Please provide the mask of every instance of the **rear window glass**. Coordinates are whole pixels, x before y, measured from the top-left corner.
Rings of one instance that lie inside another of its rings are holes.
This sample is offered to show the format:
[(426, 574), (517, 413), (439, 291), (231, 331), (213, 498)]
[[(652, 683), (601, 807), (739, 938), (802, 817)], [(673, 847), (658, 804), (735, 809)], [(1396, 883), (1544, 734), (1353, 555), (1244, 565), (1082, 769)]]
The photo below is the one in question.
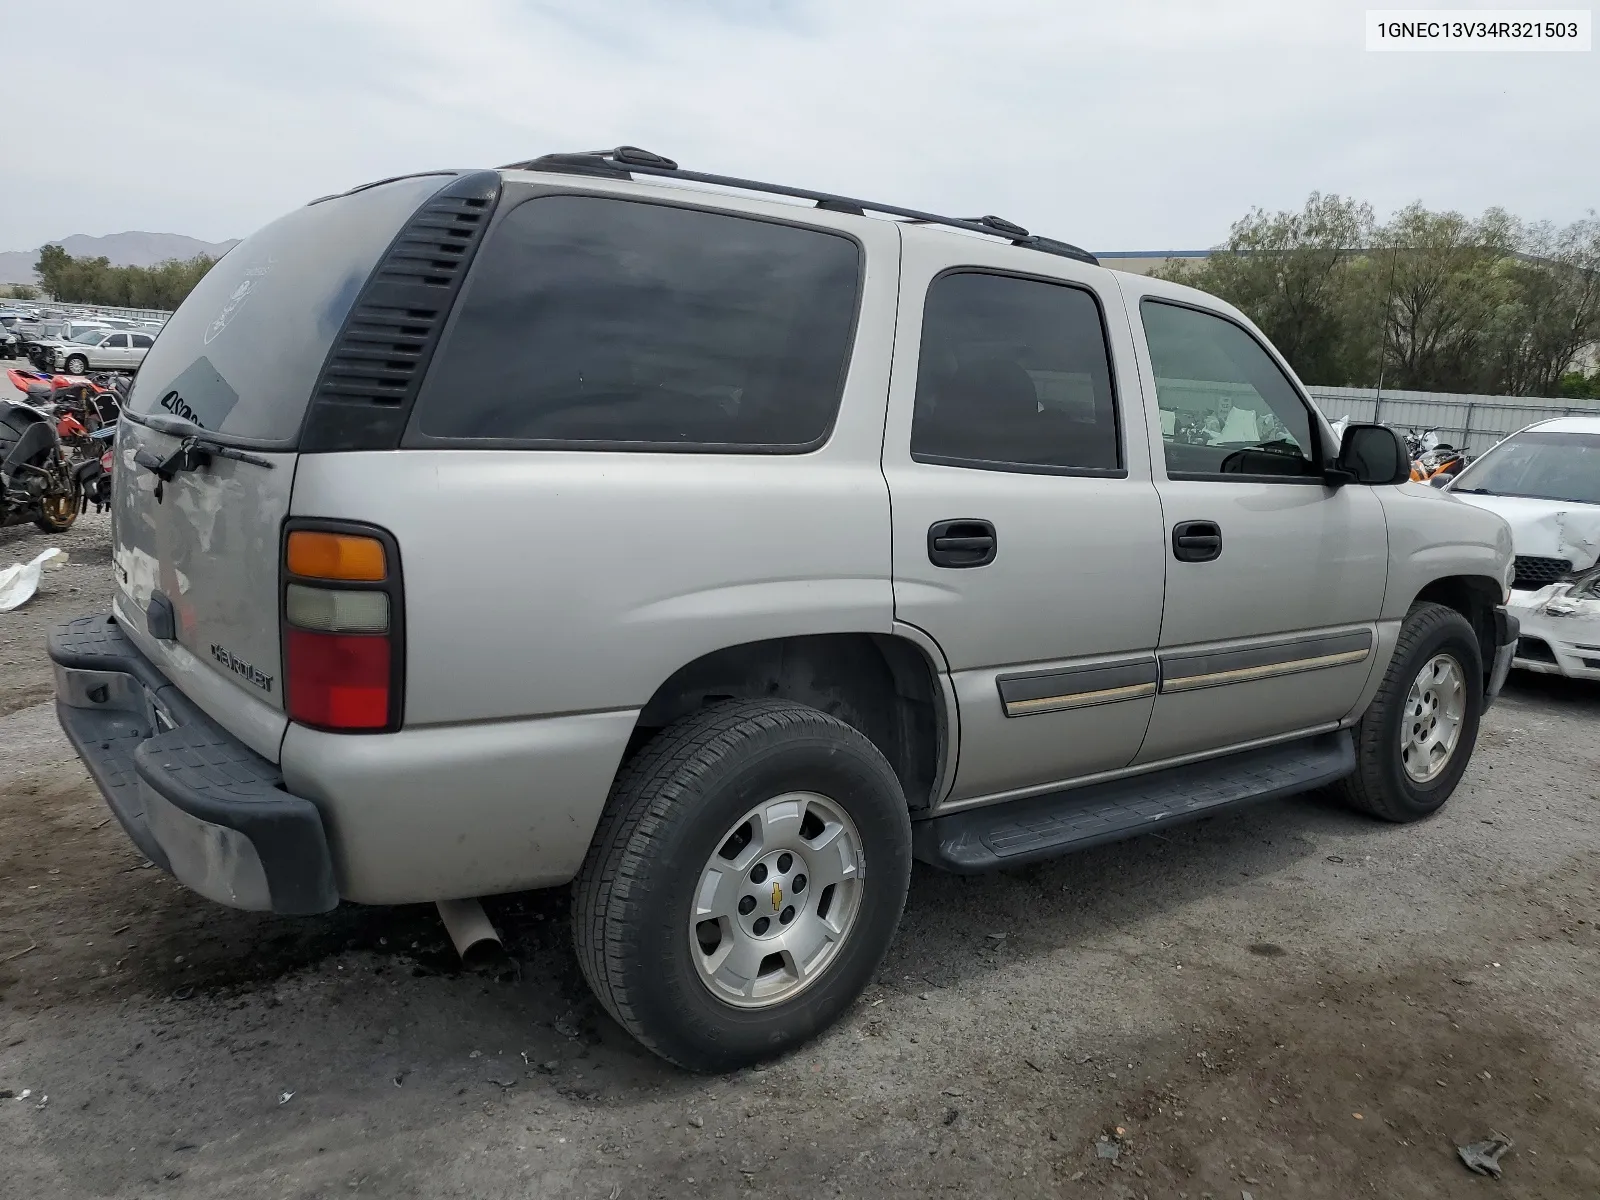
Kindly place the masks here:
[(452, 327), (419, 398), (416, 428), (425, 439), (603, 448), (729, 449), (790, 452), (815, 446), (827, 436), (838, 408), (855, 316), (860, 267), (858, 245), (844, 236), (747, 218), (624, 200), (561, 196), (527, 200), (504, 218), (481, 253)]
[(224, 255), (160, 330), (136, 377), (128, 408), (135, 414), (171, 413), (213, 432), (253, 441), (289, 444), (297, 436), (315, 383), (331, 346), (375, 264), (406, 219), (448, 180), (436, 175), (406, 179), (300, 208), (262, 229)]

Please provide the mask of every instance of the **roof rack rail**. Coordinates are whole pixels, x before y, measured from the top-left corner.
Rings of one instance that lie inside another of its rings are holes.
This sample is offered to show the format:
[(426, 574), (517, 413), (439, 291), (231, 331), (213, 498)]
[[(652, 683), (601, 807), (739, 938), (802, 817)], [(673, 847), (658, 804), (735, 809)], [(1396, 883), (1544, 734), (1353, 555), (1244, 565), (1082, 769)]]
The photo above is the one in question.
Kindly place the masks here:
[(1002, 238), (1014, 245), (1098, 265), (1095, 255), (1074, 245), (1035, 234), (1014, 223), (994, 215), (970, 218), (956, 218), (818, 191), (681, 169), (674, 160), (631, 145), (613, 149), (572, 153), (555, 153), (504, 165), (501, 169), (533, 170), (629, 179), (638, 174), (661, 176), (711, 185), (809, 200), (822, 210), (861, 215), (870, 212), (897, 217), (916, 223), (933, 224)]

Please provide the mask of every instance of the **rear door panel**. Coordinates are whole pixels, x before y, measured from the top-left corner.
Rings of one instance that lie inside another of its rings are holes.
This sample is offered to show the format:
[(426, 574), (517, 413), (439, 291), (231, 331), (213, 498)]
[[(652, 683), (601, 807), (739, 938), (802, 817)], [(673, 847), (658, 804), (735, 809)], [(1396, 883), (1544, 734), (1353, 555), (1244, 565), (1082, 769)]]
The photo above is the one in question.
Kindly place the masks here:
[[(931, 635), (947, 657), (960, 706), (961, 744), (954, 786), (945, 803), (963, 803), (1046, 786), (1125, 767), (1139, 749), (1152, 709), (1164, 573), (1160, 503), (1150, 478), (1144, 416), (1125, 313), (1112, 274), (1100, 267), (974, 239), (956, 243), (946, 234), (904, 226), (901, 301), (883, 464), (893, 500), (895, 616)], [(1126, 473), (1121, 477), (943, 465), (910, 453), (929, 286), (954, 266), (1085, 288), (1098, 301), (1108, 341)], [(956, 570), (931, 562), (928, 532), (937, 522), (976, 519), (992, 522), (998, 546), (993, 563)]]

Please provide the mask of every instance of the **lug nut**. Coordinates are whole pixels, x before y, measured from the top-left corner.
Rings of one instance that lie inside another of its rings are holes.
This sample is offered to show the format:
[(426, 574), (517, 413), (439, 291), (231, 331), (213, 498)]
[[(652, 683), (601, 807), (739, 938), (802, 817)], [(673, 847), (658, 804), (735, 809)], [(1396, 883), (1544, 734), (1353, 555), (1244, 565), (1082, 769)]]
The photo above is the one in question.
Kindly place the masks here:
[(795, 915), (795, 908), (791, 905), (784, 908), (779, 917), (780, 923), (786, 925), (792, 921)]
[(741, 915), (747, 915), (753, 911), (757, 903), (754, 897), (746, 896), (739, 901), (738, 910)]
[(792, 881), (791, 886), (793, 893), (798, 894), (803, 892), (807, 882), (807, 877), (803, 874), (797, 874)]
[(791, 869), (793, 862), (793, 858), (791, 854), (785, 852), (780, 854), (777, 860), (777, 868), (780, 873), (786, 873)]
[(750, 871), (750, 879), (753, 884), (759, 885), (764, 882), (768, 874), (767, 867), (763, 864), (758, 864)]
[(764, 916), (754, 921), (753, 930), (757, 936), (761, 936), (765, 934), (770, 926), (770, 919)]

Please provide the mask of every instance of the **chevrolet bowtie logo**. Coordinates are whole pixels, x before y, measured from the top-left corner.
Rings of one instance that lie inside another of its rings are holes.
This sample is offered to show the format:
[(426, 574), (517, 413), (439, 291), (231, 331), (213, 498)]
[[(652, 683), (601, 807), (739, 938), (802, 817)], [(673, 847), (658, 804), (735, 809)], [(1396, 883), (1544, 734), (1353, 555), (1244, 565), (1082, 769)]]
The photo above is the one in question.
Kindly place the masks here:
[(775, 882), (772, 891), (772, 906), (774, 911), (778, 911), (781, 907), (783, 895), (781, 885)]

